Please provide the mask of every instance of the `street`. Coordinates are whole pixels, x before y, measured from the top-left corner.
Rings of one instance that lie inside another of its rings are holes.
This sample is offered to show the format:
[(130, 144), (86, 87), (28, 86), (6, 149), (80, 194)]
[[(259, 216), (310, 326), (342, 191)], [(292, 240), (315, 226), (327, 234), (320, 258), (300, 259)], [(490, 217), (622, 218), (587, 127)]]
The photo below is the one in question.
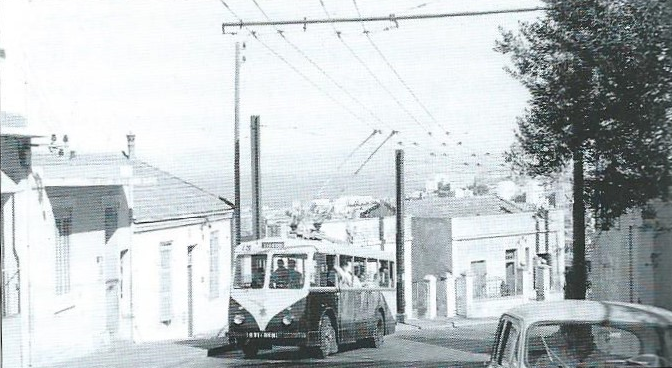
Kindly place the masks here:
[(107, 367), (111, 368), (134, 367), (156, 368), (191, 367), (290, 367), (315, 365), (337, 367), (353, 366), (362, 367), (482, 367), (489, 357), (487, 353), (490, 349), (496, 325), (495, 321), (488, 321), (461, 325), (418, 328), (411, 326), (399, 326), (395, 334), (386, 336), (384, 345), (380, 349), (364, 348), (354, 345), (346, 345), (337, 353), (323, 360), (307, 357), (295, 347), (277, 347), (269, 351), (260, 351), (256, 359), (245, 359), (241, 351), (230, 351), (208, 357), (206, 344), (197, 340), (191, 340), (168, 344), (164, 343), (128, 345), (117, 348), (74, 361), (64, 362), (53, 368)]
[(323, 366), (394, 367), (412, 367), (463, 366), (482, 367), (489, 357), (488, 354), (496, 326), (493, 322), (471, 326), (422, 329), (403, 326), (399, 332), (386, 337), (385, 344), (380, 349), (364, 348), (354, 345), (345, 346), (340, 352), (324, 360), (307, 358), (296, 348), (276, 348), (270, 351), (261, 351), (257, 359), (245, 359), (240, 351), (226, 353), (212, 358), (212, 362), (206, 367), (218, 367), (223, 365), (244, 367), (259, 366), (305, 366), (318, 364)]

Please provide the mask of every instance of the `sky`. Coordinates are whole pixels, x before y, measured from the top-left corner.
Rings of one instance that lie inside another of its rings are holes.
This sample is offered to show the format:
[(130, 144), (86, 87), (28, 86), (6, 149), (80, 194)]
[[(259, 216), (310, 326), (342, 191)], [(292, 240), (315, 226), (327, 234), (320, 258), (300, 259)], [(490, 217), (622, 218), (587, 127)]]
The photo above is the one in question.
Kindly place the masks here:
[[(261, 115), (261, 148), (263, 203), (284, 205), (294, 199), (355, 194), (394, 196), (394, 150), (404, 149), (408, 191), (418, 188), (435, 173), (446, 173), (457, 182), (473, 181), (473, 176), (506, 173), (501, 155), (513, 142), (516, 117), (523, 113), (528, 96), (523, 87), (503, 70), (508, 58), (493, 51), (500, 27), (515, 29), (518, 21), (533, 20), (540, 12), (432, 19), (343, 24), (298, 26), (233, 28), (222, 34), (222, 22), (274, 20), (356, 17), (359, 11), (363, 17), (479, 11), (542, 6), (539, 1), (486, 0), (470, 1), (439, 0), (355, 1), (313, 0), (297, 2), (281, 1), (159, 0), (135, 1), (105, 0), (7, 0), (0, 3), (0, 47), (6, 50), (6, 58), (0, 62), (0, 109), (22, 115), (49, 134), (68, 135), (71, 149), (81, 152), (119, 152), (126, 149), (126, 133), (135, 133), (138, 157), (226, 197), (233, 198), (234, 86), (236, 42), (245, 45), (240, 73), (240, 125), (243, 201), (249, 200), (250, 115)], [(355, 150), (374, 130), (382, 131)], [(363, 27), (369, 31), (371, 42), (363, 33)], [(393, 130), (400, 132), (385, 141)], [(380, 144), (381, 148), (367, 161)]]

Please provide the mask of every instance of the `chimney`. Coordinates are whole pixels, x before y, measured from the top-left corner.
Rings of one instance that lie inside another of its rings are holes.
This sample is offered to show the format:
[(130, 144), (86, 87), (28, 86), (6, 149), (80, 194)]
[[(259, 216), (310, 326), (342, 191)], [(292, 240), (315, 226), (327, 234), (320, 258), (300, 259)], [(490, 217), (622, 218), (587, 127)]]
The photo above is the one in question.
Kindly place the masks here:
[(130, 132), (126, 135), (127, 139), (128, 150), (127, 155), (128, 159), (134, 159), (135, 157), (135, 135), (131, 132)]

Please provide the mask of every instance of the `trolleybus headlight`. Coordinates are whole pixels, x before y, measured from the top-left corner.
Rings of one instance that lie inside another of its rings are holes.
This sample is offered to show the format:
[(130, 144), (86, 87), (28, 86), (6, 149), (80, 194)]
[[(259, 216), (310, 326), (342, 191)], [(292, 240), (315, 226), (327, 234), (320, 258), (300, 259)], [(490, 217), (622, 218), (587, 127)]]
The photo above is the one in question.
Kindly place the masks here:
[(293, 316), (291, 315), (285, 315), (282, 320), (282, 323), (287, 326), (288, 326), (292, 323), (293, 319)]
[(244, 316), (240, 314), (236, 314), (233, 320), (234, 324), (240, 325), (241, 324), (245, 321), (245, 317)]

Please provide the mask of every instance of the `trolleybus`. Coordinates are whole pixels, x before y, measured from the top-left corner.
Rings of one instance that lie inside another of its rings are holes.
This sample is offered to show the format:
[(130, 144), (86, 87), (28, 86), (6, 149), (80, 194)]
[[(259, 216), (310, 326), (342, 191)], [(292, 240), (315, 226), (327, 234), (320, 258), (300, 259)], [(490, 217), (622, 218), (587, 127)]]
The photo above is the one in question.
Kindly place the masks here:
[(236, 248), (234, 273), (229, 308), (229, 328), (228, 335), (230, 342), (242, 350), (247, 358), (256, 356), (260, 349), (270, 349), (274, 346), (297, 346), (317, 357), (323, 358), (338, 351), (340, 344), (366, 342), (372, 347), (381, 347), (385, 335), (394, 333), (396, 322), (395, 260), (394, 253), (324, 240), (298, 238), (269, 238), (243, 243)]

